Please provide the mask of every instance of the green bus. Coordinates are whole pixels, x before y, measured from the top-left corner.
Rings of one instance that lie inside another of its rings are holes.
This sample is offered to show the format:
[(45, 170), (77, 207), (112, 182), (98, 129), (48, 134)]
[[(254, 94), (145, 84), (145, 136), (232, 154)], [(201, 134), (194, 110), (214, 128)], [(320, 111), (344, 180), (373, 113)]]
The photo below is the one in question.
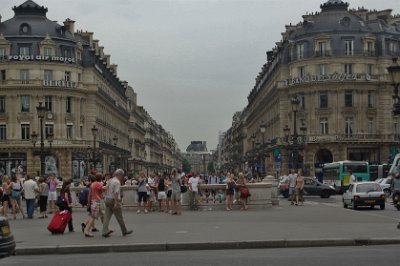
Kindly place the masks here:
[(357, 182), (366, 181), (370, 181), (370, 174), (369, 169), (368, 162), (358, 161), (340, 161), (338, 162), (327, 163), (323, 165), (323, 183), (329, 185), (334, 186), (337, 193), (342, 193), (348, 189), (349, 185), (350, 176), (347, 170), (352, 170), (353, 174), (356, 178)]

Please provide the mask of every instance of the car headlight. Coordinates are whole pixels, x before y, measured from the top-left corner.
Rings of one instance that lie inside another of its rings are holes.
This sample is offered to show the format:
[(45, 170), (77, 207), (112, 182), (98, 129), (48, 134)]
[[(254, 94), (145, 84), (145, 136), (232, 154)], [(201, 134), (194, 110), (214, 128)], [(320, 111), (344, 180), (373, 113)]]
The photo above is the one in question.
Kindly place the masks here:
[(336, 189), (332, 186), (329, 186), (329, 188), (333, 189), (334, 190)]

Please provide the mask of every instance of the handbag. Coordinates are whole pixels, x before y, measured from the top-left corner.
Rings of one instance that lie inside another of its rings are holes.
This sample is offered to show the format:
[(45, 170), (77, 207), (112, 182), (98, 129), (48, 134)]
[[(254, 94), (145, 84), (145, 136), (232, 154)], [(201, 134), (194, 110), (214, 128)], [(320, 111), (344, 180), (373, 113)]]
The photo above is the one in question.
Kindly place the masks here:
[(182, 185), (180, 187), (180, 192), (183, 193), (187, 192), (188, 188), (186, 187), (188, 186)]
[(58, 206), (60, 208), (64, 209), (68, 207), (62, 196), (60, 196), (62, 195), (58, 196), (56, 203), (55, 202), (56, 206)]
[(241, 196), (242, 198), (246, 198), (250, 196), (250, 194), (248, 188), (245, 186), (244, 185), (241, 189)]

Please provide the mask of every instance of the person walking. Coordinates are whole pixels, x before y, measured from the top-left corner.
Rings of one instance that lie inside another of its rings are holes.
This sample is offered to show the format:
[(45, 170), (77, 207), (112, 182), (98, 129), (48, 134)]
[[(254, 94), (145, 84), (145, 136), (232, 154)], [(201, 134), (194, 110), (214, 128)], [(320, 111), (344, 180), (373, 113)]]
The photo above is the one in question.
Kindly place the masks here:
[(23, 187), (26, 203), (27, 215), (28, 219), (33, 219), (33, 215), (35, 207), (36, 192), (37, 193), (39, 193), (39, 189), (37, 183), (32, 179), (30, 175), (27, 175), (24, 184), (23, 182)]
[(353, 184), (357, 182), (356, 178), (353, 174), (352, 170), (350, 170), (352, 169), (348, 170), (349, 176), (349, 185)]
[(181, 187), (180, 189), (181, 183), (181, 176), (179, 172), (178, 172), (176, 168), (173, 168), (171, 174), (171, 184), (172, 188), (171, 201), (172, 199), (171, 214), (174, 215), (180, 215), (181, 213), (181, 202), (180, 204), (181, 196)]
[(157, 184), (157, 197), (159, 204), (159, 211), (162, 212), (166, 210), (166, 202), (167, 196), (165, 190), (166, 190), (165, 177), (164, 175), (160, 177)]
[(124, 175), (124, 171), (121, 169), (117, 169), (114, 173), (113, 177), (110, 181), (106, 192), (105, 201), (105, 213), (103, 223), (103, 231), (102, 233), (103, 237), (109, 237), (113, 230), (109, 230), (109, 223), (112, 216), (114, 214), (121, 229), (123, 237), (133, 233), (133, 230), (127, 230), (125, 223), (123, 219), (122, 211), (121, 196), (121, 192), (120, 188), (123, 181)]
[(188, 180), (190, 195), (189, 193), (190, 205), (190, 209), (193, 210), (197, 211), (198, 209), (198, 197), (199, 189), (198, 189), (200, 182), (200, 176), (195, 173), (193, 173), (193, 176), (189, 174), (190, 175), (189, 182)]
[(234, 192), (236, 185), (236, 183), (234, 179), (234, 175), (230, 173), (227, 174), (226, 185), (226, 209), (227, 211), (231, 211), (232, 209), (234, 193), (236, 192)]
[(304, 176), (302, 176), (301, 172), (299, 172), (296, 179), (296, 201), (295, 205), (298, 206), (298, 205), (302, 206), (304, 202), (304, 196), (303, 198), (304, 188)]
[(71, 185), (72, 181), (70, 180), (65, 180), (63, 183), (60, 193), (60, 197), (63, 203), (65, 203), (60, 206), (59, 207), (60, 211), (66, 210), (70, 212), (71, 214), (71, 219), (70, 219), (68, 224), (69, 232), (74, 232), (73, 222), (72, 215), (72, 198), (70, 190)]
[(25, 219), (25, 217), (23, 209), (21, 202), (22, 192), (23, 192), (23, 188), (22, 184), (18, 175), (14, 175), (11, 182), (11, 199), (10, 197), (12, 208), (13, 215), (14, 221), (16, 218), (16, 213), (18, 210), (21, 214), (23, 219)]
[(296, 195), (296, 184), (297, 174), (294, 169), (291, 169), (291, 173), (288, 175), (289, 191), (289, 200), (291, 201), (291, 205), (294, 205), (294, 203)]
[(97, 220), (100, 216), (100, 218), (104, 217), (101, 209), (102, 203), (104, 199), (103, 192), (106, 188), (107, 187), (103, 187), (102, 182), (101, 184), (102, 176), (99, 172), (93, 178), (92, 183), (90, 184), (88, 200), (88, 205), (90, 209), (90, 215), (88, 220), (84, 228), (84, 233), (85, 237), (93, 237), (93, 234), (90, 232), (93, 232), (95, 220)]
[(44, 177), (40, 177), (39, 180), (39, 190), (40, 196), (39, 200), (40, 216), (37, 218), (47, 218), (47, 205), (48, 199), (49, 187)]
[(4, 175), (2, 179), (2, 191), (3, 191), (1, 199), (2, 205), (2, 213), (5, 218), (8, 219), (9, 206), (10, 202), (11, 190), (11, 183), (8, 175)]
[(47, 182), (49, 187), (48, 198), (49, 209), (49, 213), (52, 213), (56, 211), (56, 205), (55, 205), (57, 198), (57, 187), (59, 183), (60, 182), (56, 179), (54, 174), (50, 173), (48, 177)]

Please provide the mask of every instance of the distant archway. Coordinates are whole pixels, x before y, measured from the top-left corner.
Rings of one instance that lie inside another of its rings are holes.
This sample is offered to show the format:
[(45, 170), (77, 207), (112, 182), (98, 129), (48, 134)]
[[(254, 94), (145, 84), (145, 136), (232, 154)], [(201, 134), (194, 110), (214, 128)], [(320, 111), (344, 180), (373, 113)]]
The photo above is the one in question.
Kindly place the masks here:
[(333, 162), (333, 156), (331, 152), (327, 149), (321, 149), (317, 151), (315, 155), (315, 162), (320, 164), (329, 163)]

